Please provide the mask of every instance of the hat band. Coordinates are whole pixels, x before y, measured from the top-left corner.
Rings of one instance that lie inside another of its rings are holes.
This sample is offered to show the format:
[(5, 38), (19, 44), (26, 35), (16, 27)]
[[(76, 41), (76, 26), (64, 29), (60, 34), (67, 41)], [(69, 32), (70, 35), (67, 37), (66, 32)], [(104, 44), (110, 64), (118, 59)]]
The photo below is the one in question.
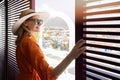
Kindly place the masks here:
[(21, 16), (19, 17), (21, 18), (25, 16), (36, 12), (31, 12), (29, 13), (25, 14), (27, 15)]

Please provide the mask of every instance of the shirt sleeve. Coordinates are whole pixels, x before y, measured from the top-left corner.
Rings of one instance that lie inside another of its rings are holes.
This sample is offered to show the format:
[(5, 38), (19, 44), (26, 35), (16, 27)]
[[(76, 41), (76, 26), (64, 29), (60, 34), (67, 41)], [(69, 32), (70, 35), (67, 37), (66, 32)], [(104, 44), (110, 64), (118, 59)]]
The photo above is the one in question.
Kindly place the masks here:
[(52, 75), (53, 67), (50, 67), (46, 60), (45, 59), (44, 55), (38, 44), (34, 41), (30, 40), (28, 40), (28, 44), (27, 48), (28, 46), (28, 51), (30, 58), (30, 62), (31, 64), (35, 69), (38, 73), (41, 79), (42, 80), (56, 80), (56, 78)]

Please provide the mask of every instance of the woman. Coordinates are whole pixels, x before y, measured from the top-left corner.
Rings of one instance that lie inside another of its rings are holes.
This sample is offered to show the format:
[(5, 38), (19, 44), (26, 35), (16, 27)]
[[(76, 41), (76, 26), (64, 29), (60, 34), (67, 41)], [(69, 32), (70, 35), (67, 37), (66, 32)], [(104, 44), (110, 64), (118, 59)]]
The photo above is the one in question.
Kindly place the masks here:
[(49, 65), (45, 59), (44, 55), (42, 51), (37, 43), (35, 35), (35, 33), (40, 31), (41, 26), (44, 20), (45, 22), (49, 16), (48, 13), (38, 13), (31, 9), (29, 9), (21, 12), (20, 18), (13, 26), (12, 31), (14, 35), (17, 35), (16, 44), (16, 58), (18, 67), (20, 72), (17, 78), (17, 80), (56, 80), (59, 76), (66, 68), (72, 61), (72, 60), (76, 58), (83, 52), (84, 52), (85, 48), (81, 46), (85, 43), (84, 42), (83, 40), (78, 41), (74, 48), (72, 50), (60, 64), (54, 68), (49, 66)]

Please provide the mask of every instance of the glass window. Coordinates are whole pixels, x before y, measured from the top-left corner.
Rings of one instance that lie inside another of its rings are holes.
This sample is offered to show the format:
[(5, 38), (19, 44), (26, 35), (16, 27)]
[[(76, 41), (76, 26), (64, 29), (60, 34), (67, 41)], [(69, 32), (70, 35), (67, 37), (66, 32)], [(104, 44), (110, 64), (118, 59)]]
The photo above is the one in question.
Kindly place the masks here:
[[(40, 11), (45, 12), (49, 12), (50, 16), (46, 23), (42, 26), (40, 33), (37, 34), (39, 41), (39, 43), (46, 57), (46, 59), (50, 65), (54, 67), (62, 61), (71, 50), (75, 43), (75, 23), (74, 25), (75, 21), (74, 17), (75, 13), (74, 12), (75, 8), (75, 4), (74, 6), (75, 1), (73, 0), (69, 0), (69, 5), (68, 3), (67, 5), (68, 1), (62, 0), (50, 0), (52, 1), (44, 0), (36, 0), (35, 3), (35, 10), (39, 12)], [(59, 80), (75, 80), (75, 65), (74, 60), (63, 73), (58, 79)]]

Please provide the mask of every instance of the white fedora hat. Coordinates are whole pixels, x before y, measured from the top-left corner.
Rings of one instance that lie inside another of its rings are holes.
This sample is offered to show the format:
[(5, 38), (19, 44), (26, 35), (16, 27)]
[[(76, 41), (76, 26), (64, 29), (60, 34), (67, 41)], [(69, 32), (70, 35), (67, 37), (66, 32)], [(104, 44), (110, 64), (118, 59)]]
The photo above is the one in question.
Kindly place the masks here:
[(31, 9), (27, 9), (27, 10), (22, 11), (20, 15), (20, 19), (15, 22), (15, 23), (12, 27), (12, 32), (15, 36), (16, 34), (16, 33), (19, 28), (24, 21), (31, 17), (35, 15), (40, 15), (40, 19), (42, 19), (44, 23), (48, 18), (49, 17), (49, 13), (45, 12), (35, 12), (35, 11)]

